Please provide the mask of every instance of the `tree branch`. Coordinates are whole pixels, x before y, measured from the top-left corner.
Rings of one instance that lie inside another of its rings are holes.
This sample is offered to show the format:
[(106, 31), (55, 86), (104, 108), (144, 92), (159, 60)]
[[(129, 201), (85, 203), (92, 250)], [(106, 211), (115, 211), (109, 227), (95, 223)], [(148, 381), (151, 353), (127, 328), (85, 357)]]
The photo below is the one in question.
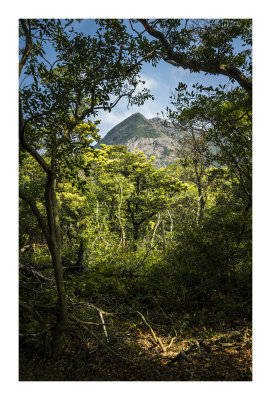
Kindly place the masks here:
[(23, 18), (20, 22), (25, 35), (26, 43), (21, 60), (19, 62), (19, 77), (28, 57), (33, 47), (32, 39), (31, 35), (30, 26), (28, 30), (26, 23), (26, 22)]
[(52, 173), (52, 171), (50, 167), (45, 161), (41, 155), (29, 144), (25, 137), (25, 129), (26, 125), (24, 122), (22, 108), (21, 101), (19, 97), (19, 136), (20, 142), (23, 148), (30, 153), (34, 159), (38, 162), (45, 171), (47, 173)]
[(44, 219), (37, 207), (34, 201), (28, 197), (26, 193), (21, 189), (19, 189), (19, 197), (25, 201), (30, 207), (32, 211), (37, 219), (44, 235), (47, 242), (48, 244), (49, 242), (49, 233), (48, 228)]
[[(206, 72), (212, 74), (221, 74), (226, 76), (237, 81), (244, 90), (252, 97), (252, 82), (236, 67), (220, 63), (204, 62), (196, 61), (188, 57), (183, 53), (174, 51), (172, 46), (166, 38), (164, 34), (151, 26), (146, 19), (138, 19), (138, 21), (142, 23), (148, 33), (152, 36), (159, 40), (167, 52), (168, 59), (175, 61), (178, 65), (185, 69), (189, 69), (193, 72), (197, 72), (201, 71)], [(168, 62), (167, 58), (164, 60)]]
[(160, 43), (159, 45), (155, 46), (153, 50), (150, 51), (147, 55), (143, 57), (137, 62), (132, 66), (125, 71), (126, 73), (129, 72), (130, 72), (142, 62), (147, 58), (149, 58), (158, 48), (162, 47)]
[(33, 266), (29, 264), (30, 265), (24, 265), (26, 264), (19, 263), (19, 270), (25, 271), (25, 272), (30, 274), (40, 281), (40, 280), (51, 285), (56, 283), (54, 279), (49, 278), (44, 275)]

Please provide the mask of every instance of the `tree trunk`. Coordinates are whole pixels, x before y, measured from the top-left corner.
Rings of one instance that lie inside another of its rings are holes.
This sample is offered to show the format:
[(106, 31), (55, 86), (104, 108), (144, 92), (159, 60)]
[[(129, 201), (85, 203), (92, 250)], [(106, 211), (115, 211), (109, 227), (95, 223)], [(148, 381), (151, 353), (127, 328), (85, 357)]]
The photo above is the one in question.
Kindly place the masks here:
[(197, 215), (197, 224), (199, 224), (199, 221), (203, 220), (204, 214), (204, 208), (205, 204), (202, 193), (198, 198)]
[(57, 359), (61, 358), (62, 352), (63, 341), (68, 318), (66, 295), (64, 286), (63, 273), (61, 249), (61, 240), (59, 218), (57, 206), (56, 191), (56, 180), (55, 175), (52, 173), (47, 175), (45, 194), (45, 198), (49, 235), (49, 240), (48, 244), (52, 259), (58, 294), (58, 302), (59, 314), (53, 336), (52, 349), (52, 354), (53, 358)]
[(78, 252), (77, 256), (77, 260), (76, 265), (81, 266), (83, 265), (84, 261), (84, 242), (82, 238), (81, 238)]
[(133, 251), (137, 251), (138, 247), (137, 243), (139, 235), (139, 225), (135, 223), (133, 225), (133, 240), (134, 238), (133, 247)]
[(137, 241), (139, 236), (139, 226), (138, 224), (134, 224), (133, 227), (133, 235), (134, 241)]
[(166, 247), (166, 238), (164, 226), (164, 221), (161, 221), (161, 231), (163, 242), (163, 248), (165, 251)]
[(153, 244), (156, 232), (158, 227), (160, 223), (160, 213), (158, 213), (157, 221), (155, 226), (153, 232), (151, 240), (151, 246), (153, 246)]
[(252, 84), (251, 80), (244, 75), (241, 70), (234, 66), (230, 65), (224, 64), (222, 60), (217, 59), (217, 61), (212, 62), (211, 60), (207, 61), (201, 60), (195, 60), (191, 58), (186, 54), (181, 51), (176, 51), (163, 32), (156, 29), (154, 26), (150, 25), (147, 19), (138, 19), (139, 22), (141, 22), (147, 32), (153, 37), (157, 38), (166, 51), (167, 55), (164, 59), (165, 61), (170, 62), (169, 60), (175, 61), (176, 65), (181, 66), (184, 70), (188, 69), (193, 72), (198, 72), (202, 71), (211, 74), (221, 74), (230, 78), (238, 82), (241, 87), (246, 91), (252, 99)]
[(198, 189), (198, 196), (197, 213), (197, 218), (196, 216), (197, 226), (202, 219), (203, 221), (204, 214), (205, 202), (203, 197), (202, 188), (201, 180), (202, 179), (198, 178), (198, 185), (197, 183)]
[(168, 214), (170, 218), (170, 241), (172, 241), (173, 235), (173, 219), (171, 214), (169, 210), (168, 209)]
[(119, 186), (120, 191), (120, 195), (118, 207), (118, 214), (116, 215), (118, 220), (121, 232), (121, 243), (122, 247), (125, 247), (126, 238), (125, 231), (121, 218), (121, 214), (122, 198), (122, 187), (120, 183), (120, 182), (116, 176), (115, 178)]

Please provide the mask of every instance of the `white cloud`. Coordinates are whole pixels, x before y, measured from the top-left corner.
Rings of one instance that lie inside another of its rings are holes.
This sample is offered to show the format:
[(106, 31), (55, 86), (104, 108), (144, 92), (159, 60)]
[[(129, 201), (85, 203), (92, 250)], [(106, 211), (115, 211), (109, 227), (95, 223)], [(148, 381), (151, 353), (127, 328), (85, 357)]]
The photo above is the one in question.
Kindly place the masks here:
[(131, 111), (126, 108), (124, 111), (123, 107), (119, 106), (120, 107), (116, 107), (110, 114), (108, 111), (102, 111), (98, 114), (97, 118), (101, 121), (98, 127), (100, 131), (99, 134), (101, 134), (101, 136), (103, 136), (111, 129), (116, 125), (123, 121), (125, 118), (129, 117), (132, 113)]
[(189, 69), (184, 69), (181, 67), (170, 67), (170, 76), (173, 81), (176, 81), (176, 85), (183, 79), (187, 80), (187, 78), (191, 78), (191, 71), (190, 73)]
[(148, 119), (152, 118), (157, 116), (157, 113), (161, 111), (163, 108), (163, 106), (159, 103), (156, 101), (148, 100), (143, 106), (139, 107), (135, 107), (131, 108), (131, 111), (134, 112), (139, 112), (143, 115)]
[[(139, 107), (137, 106), (131, 106), (127, 110), (127, 99), (123, 98), (112, 111), (110, 114), (108, 111), (100, 111), (97, 117), (101, 122), (98, 127), (100, 131), (99, 133), (102, 137), (106, 135), (108, 131), (128, 117), (134, 113), (139, 112), (147, 118), (147, 119), (152, 118), (157, 116), (157, 112), (159, 112), (164, 108), (163, 105), (156, 101), (150, 100), (146, 101), (144, 105)], [(145, 81), (145, 84), (139, 84), (137, 88), (136, 93), (140, 92), (143, 88), (147, 88), (151, 91), (160, 88), (159, 82), (155, 79), (145, 74), (141, 74), (141, 79)]]
[(97, 117), (101, 122), (98, 128), (100, 129), (100, 133), (102, 137), (111, 129), (122, 121), (130, 116), (134, 113), (139, 112), (148, 119), (152, 118), (157, 116), (157, 113), (164, 109), (163, 105), (155, 101), (150, 100), (146, 101), (144, 105), (139, 107), (137, 106), (132, 106), (127, 109), (127, 102), (123, 101), (115, 107), (111, 113), (105, 111), (101, 111)]
[(138, 86), (138, 90), (140, 91), (144, 88), (150, 89), (148, 90), (157, 89), (159, 86), (159, 82), (153, 78), (148, 76), (145, 74), (141, 74), (140, 76), (143, 81), (145, 81), (145, 84), (140, 83)]
[(114, 111), (110, 113), (105, 111), (102, 111), (98, 116), (98, 117), (104, 125), (115, 125), (119, 123), (130, 115), (130, 112), (127, 110), (126, 112), (120, 111), (121, 112), (116, 112)]

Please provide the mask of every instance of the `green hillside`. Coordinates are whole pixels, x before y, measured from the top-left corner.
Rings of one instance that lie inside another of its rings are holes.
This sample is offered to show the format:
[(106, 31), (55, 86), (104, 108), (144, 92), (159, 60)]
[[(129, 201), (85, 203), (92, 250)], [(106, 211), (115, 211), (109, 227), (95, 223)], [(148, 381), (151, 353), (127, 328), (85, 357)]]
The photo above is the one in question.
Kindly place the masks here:
[(125, 144), (131, 139), (135, 137), (140, 138), (140, 137), (149, 138), (153, 138), (168, 137), (158, 128), (157, 128), (147, 119), (140, 113), (134, 113), (109, 131), (100, 143), (110, 145)]

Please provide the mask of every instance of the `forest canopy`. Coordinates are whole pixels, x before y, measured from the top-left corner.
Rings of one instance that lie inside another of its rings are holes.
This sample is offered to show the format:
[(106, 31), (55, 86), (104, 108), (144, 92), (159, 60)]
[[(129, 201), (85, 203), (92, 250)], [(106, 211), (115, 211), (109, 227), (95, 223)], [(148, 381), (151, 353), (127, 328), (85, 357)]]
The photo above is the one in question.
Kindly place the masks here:
[[(87, 33), (74, 29), (74, 20), (40, 19), (20, 19), (19, 24), (19, 197), (20, 369), (20, 380), (74, 380), (75, 370), (79, 380), (251, 380), (251, 338), (252, 214), (252, 21), (247, 19), (186, 20), (182, 19), (95, 19), (95, 28)], [(155, 97), (145, 86), (140, 73), (144, 64), (152, 64), (154, 76), (159, 63), (165, 62), (192, 72), (200, 72), (229, 79), (227, 85), (222, 84), (205, 86), (198, 82), (191, 89), (186, 82), (177, 82), (170, 98), (171, 105), (164, 111), (164, 118), (185, 134), (176, 142), (179, 158), (167, 167), (156, 169), (152, 158), (148, 159), (143, 152), (130, 152), (122, 145), (94, 147), (99, 140), (99, 111), (111, 113), (121, 100), (139, 107)], [(209, 351), (211, 364), (217, 372), (210, 372), (203, 359)], [(27, 367), (33, 359), (38, 360), (43, 367)], [(63, 368), (57, 372), (49, 367), (60, 361)], [(179, 374), (177, 366), (180, 360), (188, 365)], [(226, 358), (231, 356), (231, 365), (227, 364)]]

